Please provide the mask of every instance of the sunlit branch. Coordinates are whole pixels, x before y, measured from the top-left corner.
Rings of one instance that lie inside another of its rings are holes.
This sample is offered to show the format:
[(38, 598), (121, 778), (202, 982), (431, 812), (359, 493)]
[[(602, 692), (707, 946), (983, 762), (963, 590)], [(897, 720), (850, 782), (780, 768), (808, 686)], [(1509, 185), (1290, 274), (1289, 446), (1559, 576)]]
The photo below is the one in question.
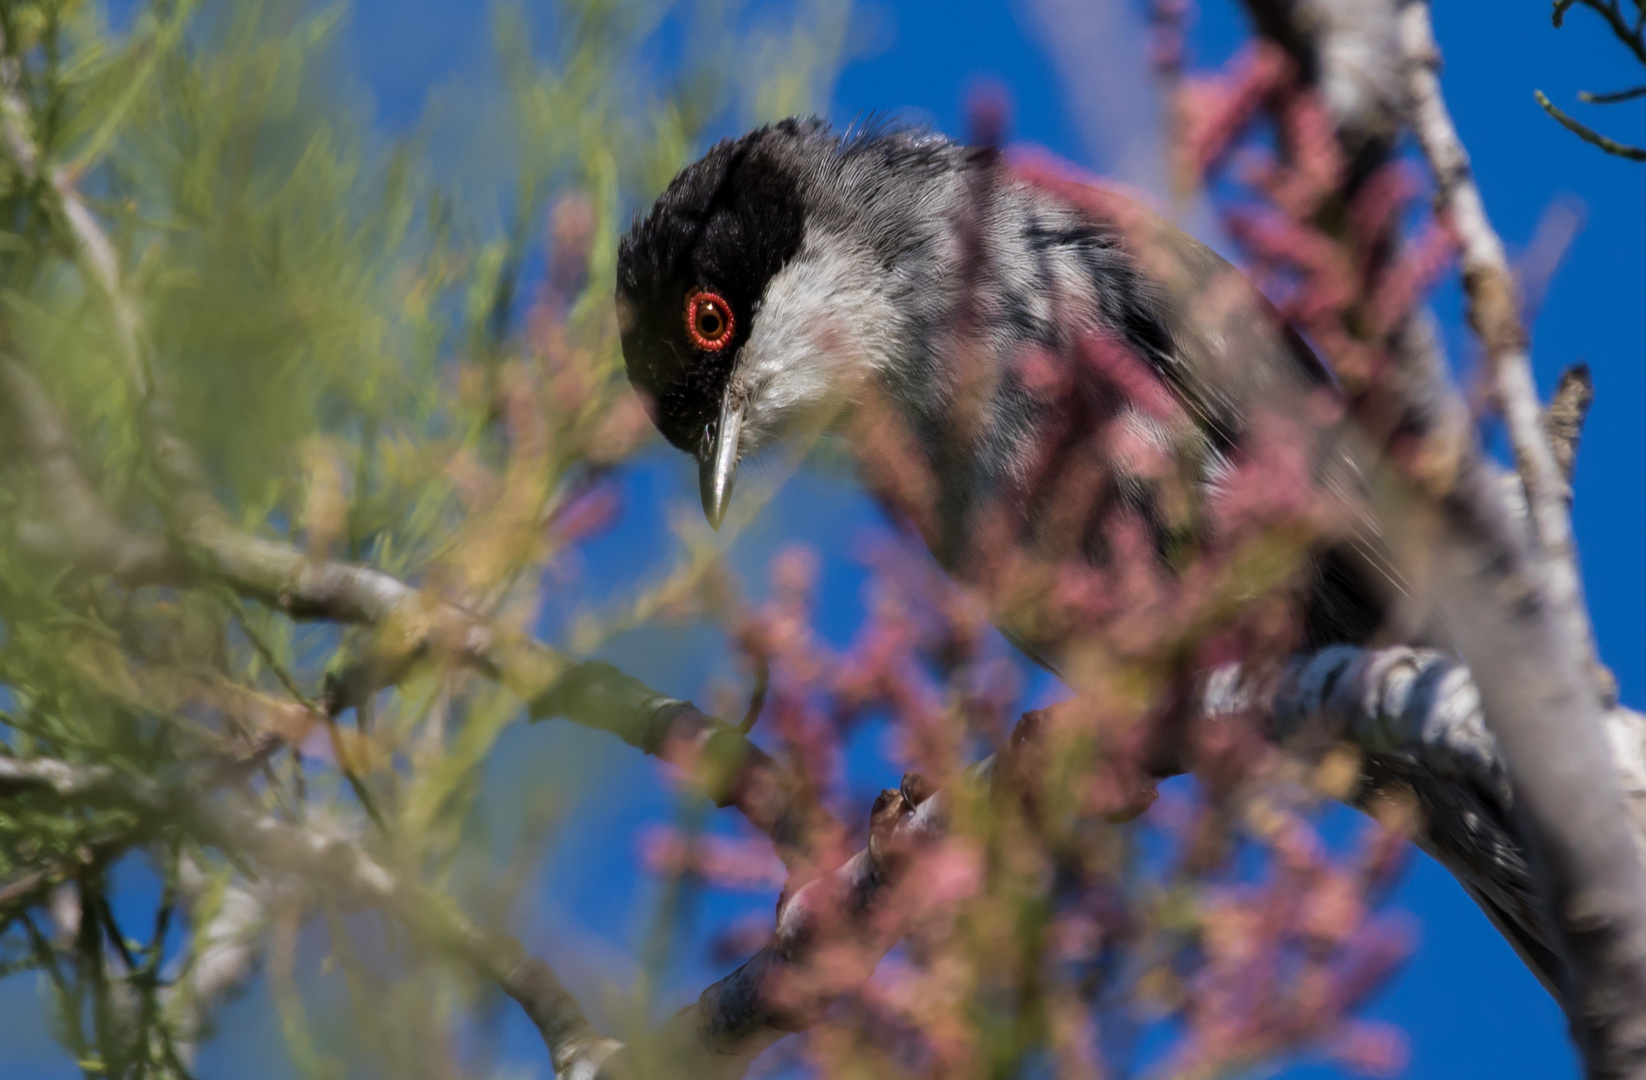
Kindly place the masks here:
[(1622, 103), (1646, 97), (1646, 86), (1638, 86), (1621, 91), (1598, 93), (1587, 91), (1580, 91), (1578, 95), (1580, 101), (1589, 104), (1607, 104)]
[(1568, 485), (1546, 435), (1519, 308), (1518, 290), (1500, 238), (1491, 226), (1465, 150), (1443, 98), (1438, 77), (1439, 58), (1425, 4), (1408, 3), (1402, 23), (1414, 132), (1435, 177), (1437, 213), (1449, 220), (1460, 241), (1468, 316), (1490, 359), (1494, 389), (1525, 489), (1532, 530), (1548, 560), (1546, 590), (1554, 618), (1563, 623), (1563, 631), (1594, 661), (1595, 647), (1584, 605), (1567, 499)]
[[(1617, 141), (1589, 127), (1552, 103), (1542, 91), (1538, 90), (1533, 93), (1540, 106), (1553, 118), (1584, 141), (1599, 148), (1609, 154), (1636, 162), (1646, 161), (1646, 149)], [(1618, 96), (1604, 99), (1608, 101), (1628, 99)], [(1595, 101), (1603, 100), (1598, 98), (1590, 98)]]
[(434, 945), (469, 964), (501, 988), (522, 1007), (543, 1038), (558, 1076), (589, 1076), (620, 1045), (595, 1033), (577, 1004), (545, 962), (530, 955), (512, 938), (481, 929), (455, 910), (451, 904), (392, 872), (349, 840), (286, 824), (261, 812), (226, 800), (188, 806), (190, 827), (205, 838), (273, 868), (296, 874), (329, 888), (345, 899), (381, 908)]
[(212, 902), (211, 915), (194, 931), (190, 950), (170, 979), (163, 1003), (167, 1019), (176, 1034), (177, 1053), (186, 1066), (192, 1066), (213, 1010), (244, 988), (256, 972), (264, 947), (264, 938), (276, 889), (274, 882), (234, 879), (213, 891), (210, 877), (191, 855), (183, 855), (179, 867), (179, 890), (185, 900), (198, 910)]
[[(1485, 347), (1526, 495), (1529, 528), (1521, 528), (1509, 514), (1496, 471), (1470, 442), (1412, 479), (1433, 505), (1403, 524), (1434, 557), (1434, 571), (1447, 632), (1472, 669), (1484, 710), (1507, 761), (1547, 932), (1569, 973), (1561, 995), (1591, 1076), (1634, 1075), (1646, 1057), (1640, 1002), (1646, 1001), (1646, 876), (1641, 873), (1637, 834), (1620, 791), (1614, 751), (1605, 742), (1599, 672), (1577, 571), (1567, 503), (1567, 484), (1543, 430), (1543, 414), (1533, 387), (1515, 286), (1441, 95), (1437, 71), (1439, 61), (1426, 4), (1409, 0), (1397, 5), (1409, 119), (1436, 178), (1438, 209), (1460, 238), (1471, 322)], [(1387, 384), (1396, 414), (1423, 416), (1453, 411), (1443, 403), (1456, 392), (1433, 377), (1442, 364), (1419, 360), (1428, 376)], [(1294, 40), (1313, 41), (1312, 12), (1342, 6), (1331, 0), (1283, 4), (1252, 1), (1252, 6), (1287, 25)], [(1312, 48), (1322, 84), (1330, 84), (1332, 66), (1354, 55), (1339, 44), (1334, 49)]]

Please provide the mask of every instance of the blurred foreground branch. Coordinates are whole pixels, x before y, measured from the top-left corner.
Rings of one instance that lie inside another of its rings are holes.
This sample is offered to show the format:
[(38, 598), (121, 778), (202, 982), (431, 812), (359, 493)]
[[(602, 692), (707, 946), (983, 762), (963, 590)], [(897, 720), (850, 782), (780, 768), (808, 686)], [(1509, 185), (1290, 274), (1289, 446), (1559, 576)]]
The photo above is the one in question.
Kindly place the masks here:
[[(416, 664), (439, 657), (472, 667), (507, 686), (526, 701), (534, 718), (561, 718), (612, 733), (649, 754), (687, 768), (718, 806), (735, 806), (770, 836), (788, 862), (804, 855), (827, 822), (823, 810), (797, 805), (794, 783), (770, 756), (747, 740), (737, 726), (702, 713), (690, 704), (657, 694), (604, 662), (569, 663), (556, 651), (531, 638), (514, 635), (457, 605), (435, 599), (392, 576), (368, 567), (314, 559), (285, 544), (256, 537), (233, 526), (219, 508), (203, 512), (180, 550), (122, 527), (100, 503), (75, 464), (59, 418), (38, 382), (15, 360), (0, 360), (9, 414), (49, 491), (48, 508), (58, 517), (38, 523), (40, 555), (67, 555), (83, 569), (118, 575), (128, 585), (174, 583), (179, 565), (298, 618), (325, 619), (377, 630), (370, 656), (332, 682), (323, 704), (334, 717), (408, 676)], [(66, 533), (88, 538), (80, 547), (64, 547), (55, 538)]]
[[(393, 871), (349, 837), (316, 825), (289, 825), (227, 793), (214, 799), (186, 781), (167, 786), (100, 768), (47, 759), (0, 761), (0, 789), (11, 795), (33, 788), (66, 800), (121, 804), (149, 817), (177, 822), (200, 841), (318, 885), (347, 903), (378, 908), (500, 986), (526, 1010), (545, 1040), (559, 1076), (665, 1075), (736, 1080), (759, 1053), (790, 1032), (802, 1030), (834, 1000), (859, 988), (924, 907), (942, 903), (942, 845), (956, 792), (930, 791), (918, 776), (880, 795), (870, 813), (868, 843), (833, 873), (814, 878), (785, 899), (772, 937), (755, 955), (642, 1043), (628, 1049), (597, 1034), (551, 970), (508, 937), (482, 930), (444, 901)], [(1526, 865), (1515, 861), (1511, 795), (1467, 671), (1439, 654), (1406, 649), (1368, 650), (1338, 647), (1293, 660), (1277, 671), (1246, 673), (1228, 666), (1209, 675), (1198, 709), (1207, 718), (1254, 711), (1272, 718), (1274, 736), (1308, 757), (1347, 742), (1372, 763), (1371, 774), (1411, 784), (1422, 808), (1417, 839), (1463, 878), (1497, 896), (1525, 897)], [(243, 928), (261, 918), (268, 900), (236, 893), (222, 930), (207, 929), (192, 992), (203, 1005), (243, 976), (251, 957)], [(1010, 784), (1011, 771), (991, 757), (967, 770), (966, 784)], [(1646, 717), (1619, 709), (1612, 722), (1623, 738), (1641, 738)], [(1021, 725), (1011, 753), (1033, 744), (1038, 725)], [(1645, 766), (1631, 775), (1631, 788), (1646, 799)], [(1459, 848), (1459, 821), (1468, 821), (1474, 847)], [(1389, 795), (1387, 784), (1350, 798), (1362, 802)]]
[[(350, 839), (323, 831), (320, 827), (290, 825), (232, 798), (208, 799), (193, 782), (165, 786), (98, 766), (83, 766), (45, 758), (22, 761), (0, 758), (0, 792), (10, 795), (36, 788), (69, 801), (121, 805), (146, 816), (175, 822), (202, 842), (324, 887), (346, 902), (375, 907), (393, 916), (431, 943), (470, 965), (517, 1000), (543, 1036), (558, 1074), (579, 1075), (569, 1069), (599, 1064), (617, 1045), (594, 1035), (584, 1015), (545, 963), (529, 956), (516, 940), (482, 930), (443, 901), (393, 872)], [(194, 962), (198, 970), (192, 993), (197, 1008), (214, 1000), (241, 977), (250, 959), (236, 949), (248, 925), (262, 920), (263, 903), (250, 894), (236, 894), (227, 925), (206, 928), (204, 946)], [(187, 1029), (191, 1036), (200, 1026), (195, 1021)]]

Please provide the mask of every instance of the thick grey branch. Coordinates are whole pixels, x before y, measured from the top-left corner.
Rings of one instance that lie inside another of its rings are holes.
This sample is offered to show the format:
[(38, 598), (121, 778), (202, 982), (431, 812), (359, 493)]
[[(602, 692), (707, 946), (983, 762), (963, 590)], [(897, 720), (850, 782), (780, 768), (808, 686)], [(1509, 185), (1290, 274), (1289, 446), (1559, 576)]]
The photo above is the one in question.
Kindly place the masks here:
[[(1414, 0), (1357, 5), (1398, 13), (1408, 116), (1436, 178), (1438, 211), (1456, 230), (1461, 245), (1470, 319), (1490, 358), (1494, 386), (1511, 438), (1528, 508), (1524, 527), (1510, 516), (1496, 472), (1471, 440), (1433, 458), (1440, 466), (1410, 470), (1413, 486), (1430, 500), (1388, 527), (1429, 553), (1446, 632), (1474, 673), (1485, 714), (1501, 743), (1515, 794), (1514, 817), (1527, 842), (1548, 940), (1556, 944), (1568, 971), (1561, 995), (1591, 1076), (1641, 1075), (1646, 1061), (1646, 881), (1603, 727), (1602, 683), (1583, 600), (1567, 506), (1569, 488), (1547, 439), (1532, 382), (1513, 278), (1469, 170), (1468, 159), (1445, 107), (1437, 75), (1438, 58), (1426, 5)], [(1418, 378), (1385, 384), (1395, 415), (1449, 415), (1455, 390), (1420, 371), (1440, 368), (1426, 361), (1411, 370)], [(1294, 15), (1318, 7), (1303, 0), (1250, 0), (1252, 8), (1283, 20), (1293, 40), (1314, 41), (1321, 29)], [(1339, 138), (1351, 156), (1359, 154), (1355, 122), (1346, 122)], [(1317, 48), (1311, 53), (1327, 66), (1331, 56)], [(1314, 78), (1327, 83), (1331, 73), (1316, 70)]]
[[(1552, 993), (1560, 998), (1567, 972), (1557, 942), (1550, 938), (1543, 900), (1529, 859), (1530, 843), (1517, 816), (1508, 769), (1484, 714), (1480, 693), (1469, 671), (1455, 659), (1440, 652), (1397, 647), (1377, 650), (1337, 647), (1292, 660), (1278, 675), (1264, 675), (1255, 688), (1236, 667), (1219, 668), (1208, 678), (1204, 707), (1211, 712), (1258, 707), (1273, 719), (1275, 739), (1293, 751), (1311, 756), (1334, 744), (1348, 743), (1361, 753), (1366, 782), (1350, 800), (1366, 809), (1392, 789), (1410, 792), (1422, 812), (1416, 841), (1458, 878)], [(1631, 821), (1640, 819), (1646, 807), (1646, 715), (1616, 707), (1604, 717), (1604, 731), (1631, 805)]]
[(1288, 51), (1307, 81), (1318, 87), (1352, 159), (1367, 150), (1380, 153), (1392, 144), (1399, 130), (1401, 93), (1395, 13), (1387, 3), (1359, 0), (1247, 0), (1260, 32)]
[(1569, 971), (1563, 999), (1590, 1076), (1646, 1076), (1646, 872), (1642, 871), (1638, 836), (1625, 808), (1612, 752), (1605, 742), (1595, 677), (1598, 661), (1583, 600), (1568, 509), (1567, 484), (1544, 432), (1511, 276), (1439, 89), (1438, 56), (1426, 4), (1408, 0), (1401, 17), (1414, 129), (1436, 176), (1438, 208), (1449, 215), (1462, 245), (1470, 319), (1485, 346), (1526, 494), (1535, 545), (1528, 551), (1504, 510), (1501, 494), (1478, 459), (1466, 464), (1452, 492), (1441, 504), (1445, 527), (1439, 546), (1446, 612), (1457, 644), (1474, 671), (1488, 715), (1506, 752), (1526, 829), (1541, 868), (1537, 878)]
[(1444, 100), (1439, 81), (1440, 54), (1434, 39), (1426, 2), (1407, 0), (1401, 15), (1401, 41), (1413, 130), (1436, 179), (1436, 213), (1449, 221), (1460, 243), (1469, 320), (1490, 359), (1493, 386), (1525, 490), (1531, 530), (1547, 559), (1545, 590), (1551, 617), (1586, 655), (1583, 669), (1592, 668), (1597, 655), (1584, 603), (1569, 512), (1569, 486), (1546, 432), (1533, 377), (1516, 282), (1501, 241), (1490, 223), (1467, 155)]
[(1550, 939), (1560, 943), (1571, 974), (1562, 996), (1591, 1076), (1640, 1076), (1646, 1057), (1646, 879), (1641, 871), (1638, 834), (1622, 799), (1615, 751), (1605, 743), (1600, 704), (1582, 652), (1551, 612), (1538, 562), (1517, 544), (1498, 489), (1478, 464), (1460, 476), (1457, 492), (1443, 504), (1448, 526), (1436, 544), (1446, 612), (1453, 637), (1475, 674), (1486, 711), (1511, 770), (1520, 817), (1541, 870), (1536, 877), (1545, 898), (1543, 910), (1555, 919)]

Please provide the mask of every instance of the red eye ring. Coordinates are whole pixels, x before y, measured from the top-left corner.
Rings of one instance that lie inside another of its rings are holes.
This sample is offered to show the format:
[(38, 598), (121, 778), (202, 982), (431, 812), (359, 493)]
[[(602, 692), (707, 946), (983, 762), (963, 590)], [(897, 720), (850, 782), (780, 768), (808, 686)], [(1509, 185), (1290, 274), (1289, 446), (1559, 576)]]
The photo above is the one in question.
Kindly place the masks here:
[(692, 292), (687, 298), (685, 310), (685, 325), (687, 336), (697, 348), (708, 351), (717, 351), (729, 344), (735, 329), (735, 319), (730, 305), (718, 293), (700, 289)]

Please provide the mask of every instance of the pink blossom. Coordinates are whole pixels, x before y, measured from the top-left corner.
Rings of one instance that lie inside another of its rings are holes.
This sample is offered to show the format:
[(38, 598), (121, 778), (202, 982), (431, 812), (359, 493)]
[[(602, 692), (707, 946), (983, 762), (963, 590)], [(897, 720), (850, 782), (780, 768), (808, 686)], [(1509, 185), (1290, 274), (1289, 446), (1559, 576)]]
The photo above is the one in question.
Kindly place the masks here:
[(1393, 1026), (1376, 1021), (1350, 1020), (1328, 1044), (1328, 1051), (1332, 1059), (1354, 1072), (1373, 1077), (1395, 1077), (1406, 1069), (1410, 1055), (1408, 1040), (1403, 1032)]

